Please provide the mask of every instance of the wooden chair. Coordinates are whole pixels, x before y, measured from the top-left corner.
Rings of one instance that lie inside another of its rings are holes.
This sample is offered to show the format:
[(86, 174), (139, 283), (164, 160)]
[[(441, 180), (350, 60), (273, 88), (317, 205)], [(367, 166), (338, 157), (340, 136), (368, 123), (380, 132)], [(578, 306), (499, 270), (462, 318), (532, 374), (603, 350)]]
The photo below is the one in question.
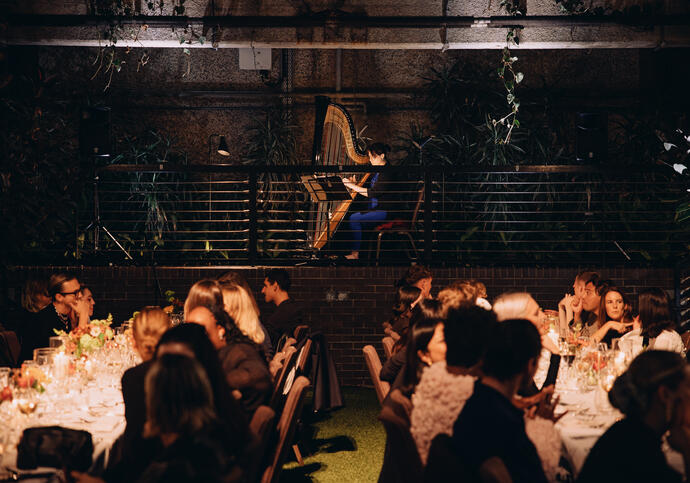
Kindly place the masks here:
[(686, 352), (690, 352), (690, 330), (685, 332), (681, 335), (681, 336)]
[(300, 376), (295, 380), (290, 391), (283, 411), (277, 425), (278, 438), (278, 442), (274, 451), (269, 465), (264, 472), (260, 482), (264, 483), (273, 483), (277, 482), (282, 466), (295, 433), (295, 429), (303, 407), (306, 390), (310, 384), (306, 377)]
[(275, 420), (276, 414), (270, 407), (262, 405), (257, 408), (249, 425), (251, 431), (256, 439), (255, 446), (250, 457), (251, 459), (247, 467), (247, 481), (257, 481), (264, 470), (264, 458), (275, 427)]
[(294, 338), (296, 341), (296, 343), (299, 343), (304, 337), (308, 336), (309, 332), (309, 326), (307, 325), (300, 325), (295, 328), (294, 333)]
[(411, 402), (396, 389), (384, 402), (379, 418), (386, 431), (386, 444), (383, 463), (378, 483), (393, 482), (418, 482), (422, 480), (423, 472), (423, 466), (415, 443), (410, 431), (409, 412), (411, 408)]
[(395, 342), (393, 338), (393, 337), (387, 336), (382, 339), (382, 343), (386, 359), (391, 358), (393, 349)]
[(381, 380), (379, 376), (382, 366), (380, 359), (375, 349), (372, 345), (366, 345), (363, 349), (365, 360), (379, 401), (381, 404), (388, 394), (390, 387), (389, 383)]
[(276, 380), (275, 379), (274, 389), (269, 406), (279, 415), (285, 395), (285, 386), (289, 378), (294, 378), (294, 370), (296, 365), (297, 353), (296, 349), (292, 346), (287, 349), (288, 352), (286, 356), (282, 367), (278, 372)]
[(301, 375), (304, 375), (304, 373), (308, 359), (311, 354), (312, 341), (311, 339), (307, 339), (299, 353), (296, 364), (297, 368)]
[[(416, 224), (419, 213), (424, 197), (425, 188), (422, 186), (418, 193), (417, 199), (411, 220), (407, 221), (396, 219), (389, 221), (377, 226), (374, 230), (377, 232), (376, 259), (376, 265), (380, 260), (380, 250), (382, 238), (386, 233), (400, 236), (408, 239), (414, 253), (414, 258), (417, 259), (419, 258), (417, 249), (412, 235), (416, 230)], [(409, 259), (409, 250), (408, 257)]]

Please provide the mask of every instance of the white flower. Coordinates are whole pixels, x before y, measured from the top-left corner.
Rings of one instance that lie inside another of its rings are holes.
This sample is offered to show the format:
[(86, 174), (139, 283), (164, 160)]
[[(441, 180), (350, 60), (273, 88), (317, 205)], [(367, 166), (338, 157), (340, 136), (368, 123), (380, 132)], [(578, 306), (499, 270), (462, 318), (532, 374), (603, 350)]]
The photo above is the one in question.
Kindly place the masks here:
[(95, 325), (91, 327), (90, 331), (90, 335), (93, 337), (99, 337), (97, 336), (101, 333), (101, 329), (99, 326)]
[(676, 163), (678, 164), (676, 164), (673, 165), (674, 171), (675, 169), (678, 173), (683, 174), (683, 173), (687, 168), (685, 165)]
[(677, 147), (674, 144), (665, 142), (663, 144), (666, 151), (668, 151), (673, 147)]

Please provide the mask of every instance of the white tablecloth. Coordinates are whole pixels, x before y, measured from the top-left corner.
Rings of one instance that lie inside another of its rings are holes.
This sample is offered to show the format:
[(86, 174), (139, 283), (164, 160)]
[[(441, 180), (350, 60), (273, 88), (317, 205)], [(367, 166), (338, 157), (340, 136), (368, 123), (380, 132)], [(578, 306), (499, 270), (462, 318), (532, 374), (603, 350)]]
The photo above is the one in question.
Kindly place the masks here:
[[(595, 398), (595, 390), (586, 393), (574, 392), (565, 392), (561, 394), (561, 402), (557, 414), (565, 410), (569, 411), (557, 424), (557, 428), (560, 432), (563, 444), (564, 453), (571, 464), (575, 474), (579, 473), (590, 450), (599, 438), (608, 428), (622, 417), (620, 413), (610, 406), (608, 411), (604, 412), (596, 409)], [(665, 445), (664, 450), (669, 464), (677, 471), (684, 475), (684, 466), (681, 454)]]
[(15, 407), (12, 425), (7, 425), (2, 430), (12, 430), (11, 441), (2, 459), (3, 466), (16, 467), (17, 450), (16, 445), (24, 428), (40, 426), (60, 426), (73, 429), (88, 431), (92, 435), (94, 447), (94, 457), (109, 449), (125, 428), (124, 407), (120, 387), (100, 387), (95, 382), (76, 390), (61, 391), (49, 386), (47, 391), (53, 391), (53, 395), (47, 393), (40, 398), (36, 412), (29, 418), (23, 417)]

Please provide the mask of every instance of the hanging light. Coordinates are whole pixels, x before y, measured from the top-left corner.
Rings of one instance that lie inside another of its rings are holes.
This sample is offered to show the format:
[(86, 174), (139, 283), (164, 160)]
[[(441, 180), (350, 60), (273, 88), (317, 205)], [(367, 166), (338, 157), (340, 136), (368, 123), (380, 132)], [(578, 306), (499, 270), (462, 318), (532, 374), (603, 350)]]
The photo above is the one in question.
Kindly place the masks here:
[(226, 141), (225, 136), (220, 136), (220, 140), (219, 145), (217, 151), (220, 155), (225, 156), (230, 156), (230, 154), (228, 146)]

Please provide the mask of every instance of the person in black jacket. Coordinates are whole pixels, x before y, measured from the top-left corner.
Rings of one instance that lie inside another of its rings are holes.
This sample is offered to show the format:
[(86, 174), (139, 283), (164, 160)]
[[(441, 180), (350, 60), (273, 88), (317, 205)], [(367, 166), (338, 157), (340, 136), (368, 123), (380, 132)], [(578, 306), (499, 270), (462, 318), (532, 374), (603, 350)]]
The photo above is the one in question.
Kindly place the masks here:
[[(353, 238), (352, 252), (345, 257), (349, 259), (358, 259), (364, 225), (374, 225), (380, 223), (388, 217), (385, 200), (387, 187), (391, 179), (387, 172), (374, 173), (367, 181), (366, 187), (357, 185), (354, 180), (343, 178), (345, 186), (363, 196), (368, 198), (366, 210), (353, 213), (349, 218), (349, 223)], [(390, 151), (390, 147), (382, 143), (375, 143), (367, 149), (370, 163), (374, 166), (385, 166), (387, 162), (385, 156)]]

